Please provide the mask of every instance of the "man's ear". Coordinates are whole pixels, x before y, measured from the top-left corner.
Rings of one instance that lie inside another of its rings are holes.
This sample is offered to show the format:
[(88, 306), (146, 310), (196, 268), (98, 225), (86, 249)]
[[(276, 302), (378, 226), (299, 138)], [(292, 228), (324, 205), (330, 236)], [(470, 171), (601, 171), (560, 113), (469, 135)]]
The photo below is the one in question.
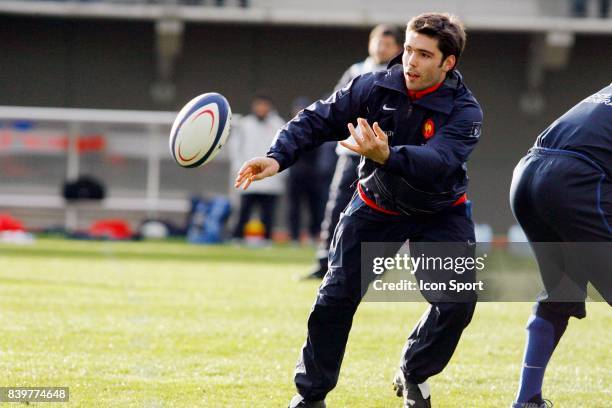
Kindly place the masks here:
[(442, 64), (442, 69), (446, 72), (450, 71), (451, 70), (455, 67), (457, 61), (455, 55), (448, 55)]

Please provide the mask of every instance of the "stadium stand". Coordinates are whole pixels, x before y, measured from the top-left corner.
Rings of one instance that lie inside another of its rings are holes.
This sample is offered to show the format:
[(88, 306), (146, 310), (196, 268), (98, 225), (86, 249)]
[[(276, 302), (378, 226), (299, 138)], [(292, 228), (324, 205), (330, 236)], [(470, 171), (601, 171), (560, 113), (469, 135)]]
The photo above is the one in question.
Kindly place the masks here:
[[(464, 16), (465, 22), (472, 30), (511, 31), (541, 31), (555, 29), (571, 30), (577, 32), (610, 32), (609, 22), (576, 19), (576, 7), (573, 1), (541, 0), (477, 0), (473, 1), (453, 0), (433, 0), (425, 2), (406, 2), (398, 0), (385, 0), (374, 2), (346, 0), (329, 1), (313, 0), (306, 3), (300, 0), (253, 0), (245, 4), (241, 1), (235, 1), (187, 0), (117, 0), (79, 1), (1, 0), (0, 12), (15, 14), (149, 20), (171, 16), (186, 21), (243, 22), (265, 24), (340, 25), (370, 26), (381, 21), (402, 24), (406, 15), (413, 15), (432, 10), (443, 10)], [(584, 2), (584, 13), (579, 16), (596, 17), (597, 13), (595, 2)]]

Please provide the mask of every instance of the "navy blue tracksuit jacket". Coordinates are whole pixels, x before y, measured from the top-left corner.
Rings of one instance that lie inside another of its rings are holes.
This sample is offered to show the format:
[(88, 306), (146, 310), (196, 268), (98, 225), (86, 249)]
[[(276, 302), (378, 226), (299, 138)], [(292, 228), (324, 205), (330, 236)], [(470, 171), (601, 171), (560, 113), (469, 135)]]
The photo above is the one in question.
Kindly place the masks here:
[(363, 158), (359, 170), (359, 181), (367, 195), (383, 208), (409, 215), (435, 213), (454, 204), (467, 190), (467, 159), (479, 139), (483, 113), (478, 103), (464, 84), (459, 72), (451, 72), (438, 90), (412, 102), (407, 93), (401, 64), (393, 60), (388, 70), (365, 74), (356, 78), (325, 101), (318, 101), (300, 113), (280, 130), (267, 155), (279, 161), (281, 171), (294, 163), (302, 152), (312, 149), (327, 141), (342, 140), (349, 136), (347, 123), (355, 123), (360, 116), (372, 124), (376, 121), (388, 135), (391, 148), (388, 160), (383, 167), (368, 159)]

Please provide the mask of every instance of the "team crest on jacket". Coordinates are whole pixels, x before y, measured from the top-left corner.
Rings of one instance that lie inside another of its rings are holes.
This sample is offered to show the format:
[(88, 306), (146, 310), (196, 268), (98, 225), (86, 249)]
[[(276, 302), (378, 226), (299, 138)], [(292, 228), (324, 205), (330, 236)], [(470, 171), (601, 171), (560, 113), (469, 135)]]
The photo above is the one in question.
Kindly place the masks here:
[(426, 120), (422, 127), (422, 134), (423, 136), (426, 140), (430, 138), (434, 135), (435, 131), (435, 125), (432, 119), (431, 118)]

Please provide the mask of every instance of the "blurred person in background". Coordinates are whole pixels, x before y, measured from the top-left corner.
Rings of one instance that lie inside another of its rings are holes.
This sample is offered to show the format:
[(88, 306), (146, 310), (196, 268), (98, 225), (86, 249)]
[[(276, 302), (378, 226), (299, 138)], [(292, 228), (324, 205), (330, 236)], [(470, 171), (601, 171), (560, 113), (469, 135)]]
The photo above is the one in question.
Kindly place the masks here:
[[(233, 169), (239, 168), (242, 163), (252, 157), (265, 153), (271, 144), (278, 129), (285, 124), (284, 120), (280, 117), (274, 108), (271, 98), (266, 93), (259, 93), (254, 98), (251, 105), (252, 113), (239, 119), (232, 127), (230, 141), (230, 150)], [(279, 197), (284, 191), (284, 179), (269, 178), (248, 191), (240, 191), (240, 208), (238, 220), (233, 233), (233, 238), (242, 239), (244, 235), (244, 227), (250, 219), (254, 207), (259, 207), (262, 222), (265, 228), (265, 239), (270, 240), (272, 236), (275, 209)]]
[[(357, 169), (361, 156), (338, 144), (336, 150), (338, 157), (334, 175), (328, 193), (328, 198), (325, 210), (325, 214), (321, 229), (320, 245), (317, 251), (317, 264), (307, 278), (322, 279), (328, 269), (328, 255), (332, 237), (341, 213), (349, 202), (355, 191), (355, 182), (357, 178)], [(404, 33), (398, 27), (382, 24), (373, 28), (369, 36), (368, 52), (369, 56), (364, 60), (350, 66), (341, 77), (334, 90), (338, 91), (349, 83), (356, 77), (365, 73), (386, 69), (389, 62), (402, 51)]]
[[(288, 222), (291, 241), (298, 244), (300, 240), (302, 202), (305, 201), (309, 212), (309, 224), (308, 231), (311, 242), (317, 242), (320, 232), (320, 228), (327, 198), (327, 191), (329, 184), (329, 162), (335, 162), (335, 142), (329, 142), (324, 144), (317, 149), (304, 153), (289, 171), (287, 186), (288, 212)], [(307, 97), (299, 97), (293, 102), (292, 111), (292, 118), (311, 103)]]

